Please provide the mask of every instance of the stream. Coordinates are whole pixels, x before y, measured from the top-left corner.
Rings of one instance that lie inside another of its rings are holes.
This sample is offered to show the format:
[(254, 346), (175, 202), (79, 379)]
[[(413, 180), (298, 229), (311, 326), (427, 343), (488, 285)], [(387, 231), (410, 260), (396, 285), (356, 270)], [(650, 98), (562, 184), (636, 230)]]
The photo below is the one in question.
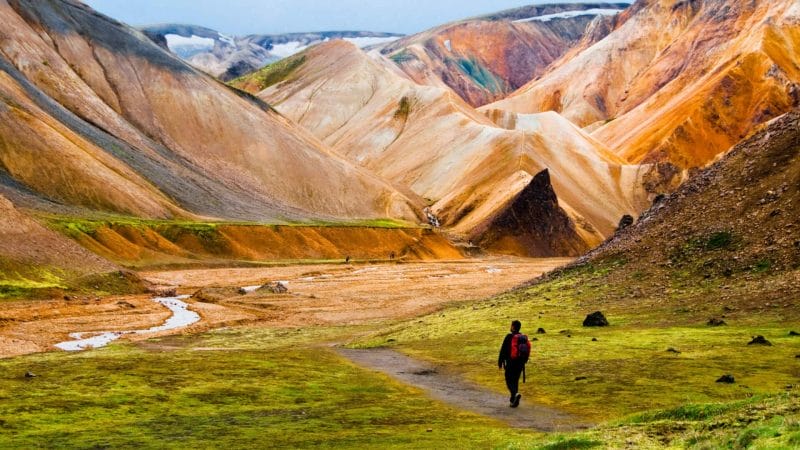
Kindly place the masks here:
[(197, 313), (188, 309), (188, 304), (180, 300), (188, 298), (188, 294), (183, 296), (156, 298), (152, 300), (159, 303), (169, 309), (173, 314), (162, 325), (143, 330), (121, 331), (79, 332), (69, 334), (72, 340), (62, 342), (54, 345), (55, 347), (67, 351), (81, 351), (90, 349), (103, 347), (125, 335), (153, 333), (185, 327), (199, 321), (201, 317)]

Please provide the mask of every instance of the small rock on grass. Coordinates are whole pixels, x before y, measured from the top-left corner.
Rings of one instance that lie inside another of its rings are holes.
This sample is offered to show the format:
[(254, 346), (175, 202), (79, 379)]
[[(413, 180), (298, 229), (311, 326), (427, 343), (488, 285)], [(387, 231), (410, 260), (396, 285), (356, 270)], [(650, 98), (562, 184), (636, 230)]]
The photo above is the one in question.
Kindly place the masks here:
[(719, 378), (716, 382), (719, 383), (731, 384), (735, 383), (735, 379), (733, 375), (727, 374)]
[(764, 336), (759, 335), (759, 336), (752, 337), (754, 338), (747, 344), (750, 345), (755, 345), (772, 346), (771, 342), (764, 338)]
[(707, 323), (708, 326), (712, 326), (715, 327), (727, 325), (725, 321), (719, 318), (711, 318)]
[(586, 380), (589, 378), (585, 376), (579, 376), (575, 378), (575, 381), (581, 381)]
[(540, 328), (537, 329), (536, 334), (546, 334), (546, 333), (545, 329), (540, 327)]
[(800, 333), (799, 333), (795, 331), (790, 331), (789, 334), (789, 336), (796, 337), (796, 336), (800, 336)]
[(598, 339), (596, 338), (592, 338), (592, 342), (598, 342)]
[(674, 348), (671, 347), (666, 350), (669, 353), (679, 354), (682, 352)]
[(29, 371), (27, 371), (24, 376), (26, 377), (24, 378), (33, 378), (37, 377), (37, 375)]

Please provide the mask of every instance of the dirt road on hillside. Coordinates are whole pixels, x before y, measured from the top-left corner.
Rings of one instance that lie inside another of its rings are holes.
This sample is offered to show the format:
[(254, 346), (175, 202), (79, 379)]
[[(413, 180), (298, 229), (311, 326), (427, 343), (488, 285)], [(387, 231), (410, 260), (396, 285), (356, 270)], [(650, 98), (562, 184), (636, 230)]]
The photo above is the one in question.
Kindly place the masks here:
[[(143, 277), (158, 285), (177, 287), (180, 294), (193, 294), (201, 289), (214, 294), (187, 299), (190, 309), (200, 314), (202, 320), (190, 327), (158, 334), (130, 336), (130, 339), (145, 339), (159, 335), (198, 332), (217, 327), (243, 325), (251, 326), (346, 325), (378, 322), (413, 317), (434, 311), (447, 303), (479, 300), (509, 289), (569, 261), (565, 259), (490, 258), (469, 260), (367, 265), (303, 265), (256, 268), (204, 269), (141, 273)], [(151, 300), (149, 295), (95, 299), (85, 297), (66, 300), (4, 302), (0, 317), (0, 358), (55, 349), (53, 345), (68, 339), (69, 333), (145, 329), (162, 324), (172, 313)], [(242, 295), (238, 293), (240, 287), (261, 285), (273, 281), (284, 281), (289, 287), (288, 293), (278, 294), (257, 291)]]

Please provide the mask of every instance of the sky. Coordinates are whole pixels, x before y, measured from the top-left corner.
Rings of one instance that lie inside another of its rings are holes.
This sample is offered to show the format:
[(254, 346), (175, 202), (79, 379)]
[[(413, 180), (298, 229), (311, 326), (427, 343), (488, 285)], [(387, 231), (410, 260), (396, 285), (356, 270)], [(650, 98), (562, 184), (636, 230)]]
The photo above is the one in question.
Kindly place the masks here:
[(292, 32), (346, 30), (391, 32), (411, 34), (451, 21), (530, 4), (580, 2), (572, 0), (327, 0), (83, 0), (98, 11), (134, 26), (164, 23), (179, 23), (205, 26), (227, 34), (239, 35), (254, 34), (278, 34)]

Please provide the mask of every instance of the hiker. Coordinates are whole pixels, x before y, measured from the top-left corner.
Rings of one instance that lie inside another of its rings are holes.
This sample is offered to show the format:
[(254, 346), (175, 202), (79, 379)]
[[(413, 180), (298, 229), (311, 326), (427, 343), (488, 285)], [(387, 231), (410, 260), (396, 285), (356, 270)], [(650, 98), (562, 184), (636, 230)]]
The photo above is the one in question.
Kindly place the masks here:
[(506, 384), (510, 393), (510, 406), (514, 408), (518, 407), (522, 396), (519, 392), (519, 379), (521, 374), (523, 377), (523, 382), (525, 382), (525, 364), (527, 363), (530, 353), (531, 345), (527, 336), (520, 333), (521, 323), (518, 319), (511, 322), (510, 333), (505, 337), (499, 353), (498, 366), (501, 369), (505, 368), (505, 378)]

